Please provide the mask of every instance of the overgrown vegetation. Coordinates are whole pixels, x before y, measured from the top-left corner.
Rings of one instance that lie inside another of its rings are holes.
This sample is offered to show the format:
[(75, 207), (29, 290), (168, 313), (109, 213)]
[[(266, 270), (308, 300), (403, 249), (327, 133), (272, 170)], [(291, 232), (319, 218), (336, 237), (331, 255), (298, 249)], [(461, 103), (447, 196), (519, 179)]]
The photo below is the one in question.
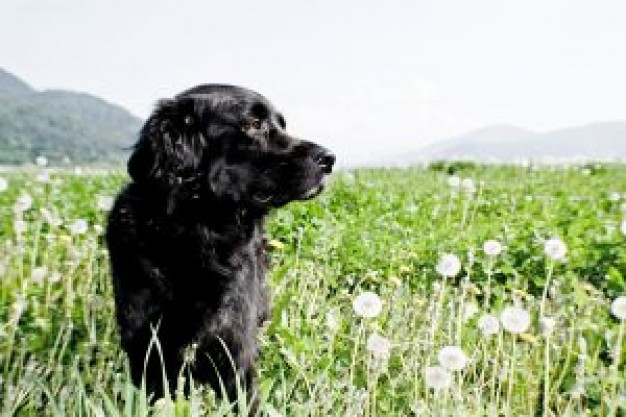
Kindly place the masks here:
[[(312, 202), (292, 204), (272, 215), (268, 230), (273, 243), (271, 281), (274, 314), (262, 337), (260, 375), (263, 412), (269, 416), (546, 415), (626, 415), (626, 395), (624, 326), (616, 299), (626, 294), (626, 168), (616, 166), (531, 169), (458, 165), (452, 178), (446, 169), (366, 170), (337, 173), (327, 192)], [(0, 177), (0, 339), (0, 409), (3, 415), (40, 416), (228, 415), (228, 404), (216, 404), (210, 392), (198, 391), (188, 400), (179, 397), (150, 407), (143, 394), (129, 383), (125, 361), (118, 345), (109, 275), (102, 230), (110, 197), (126, 179), (119, 172), (84, 175), (56, 172), (43, 175), (38, 172), (23, 172)]]

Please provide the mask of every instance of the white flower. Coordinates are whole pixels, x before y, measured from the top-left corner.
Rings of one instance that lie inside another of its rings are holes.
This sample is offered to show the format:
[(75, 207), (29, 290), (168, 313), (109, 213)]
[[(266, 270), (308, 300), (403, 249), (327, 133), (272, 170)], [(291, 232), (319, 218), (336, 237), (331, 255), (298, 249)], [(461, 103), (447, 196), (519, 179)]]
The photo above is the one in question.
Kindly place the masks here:
[(368, 337), (366, 345), (367, 350), (372, 353), (375, 357), (384, 358), (388, 357), (390, 350), (391, 346), (390, 341), (386, 338), (376, 333), (373, 333)]
[(474, 303), (470, 302), (463, 305), (462, 315), (464, 321), (470, 320), (478, 311), (479, 310), (478, 306)]
[(15, 316), (21, 316), (28, 306), (28, 302), (23, 298), (17, 298), (13, 303), (11, 307), (12, 311)]
[(476, 187), (474, 182), (471, 178), (466, 178), (462, 180), (461, 185), (464, 191), (469, 192), (467, 193), (472, 193), (476, 191)]
[(33, 202), (33, 198), (28, 194), (23, 194), (18, 197), (18, 198), (16, 202), (13, 207), (14, 208), (14, 212), (18, 213), (27, 211), (28, 210), (32, 207)]
[(35, 161), (38, 166), (46, 166), (48, 163), (48, 161), (46, 157), (41, 155), (37, 157)]
[(31, 278), (35, 283), (40, 284), (41, 284), (47, 275), (49, 270), (45, 267), (35, 267), (31, 272)]
[(55, 283), (60, 281), (61, 279), (61, 274), (58, 272), (52, 272), (47, 280), (51, 283)]
[(56, 227), (60, 226), (62, 224), (62, 220), (55, 214), (46, 208), (40, 208), (40, 211), (45, 221), (50, 225)]
[(614, 191), (609, 194), (609, 200), (612, 202), (618, 202), (621, 198), (620, 192)]
[(0, 177), (0, 192), (3, 192), (7, 190), (8, 186), (8, 181), (4, 177)]
[(461, 370), (467, 366), (468, 360), (467, 356), (460, 347), (454, 346), (447, 346), (442, 348), (438, 355), (438, 359), (441, 366), (447, 369), (452, 371)]
[(174, 411), (174, 404), (171, 399), (165, 398), (167, 397), (162, 397), (157, 400), (154, 404), (154, 408), (158, 413), (158, 415), (167, 415), (171, 412)]
[(514, 307), (508, 307), (503, 310), (500, 316), (501, 323), (504, 329), (512, 333), (516, 334), (521, 333), (526, 331), (530, 325), (530, 313), (522, 308), (513, 306)]
[(424, 378), (426, 386), (432, 389), (436, 390), (440, 390), (445, 389), (451, 386), (452, 382), (452, 374), (447, 370), (439, 366), (429, 366), (424, 369)]
[(548, 257), (554, 260), (560, 260), (564, 259), (567, 253), (567, 247), (563, 241), (557, 238), (553, 238), (548, 240), (544, 244), (544, 251)]
[(45, 170), (37, 174), (37, 181), (45, 183), (49, 182), (50, 178), (50, 174), (49, 171)]
[(615, 317), (619, 319), (620, 320), (626, 320), (626, 296), (622, 296), (618, 297), (612, 302), (611, 307), (611, 311)]
[(445, 277), (454, 277), (459, 273), (461, 268), (461, 264), (459, 259), (456, 255), (452, 254), (444, 254), (440, 259), (436, 267), (436, 271), (441, 275)]
[(27, 223), (24, 220), (20, 219), (15, 219), (13, 223), (13, 227), (16, 234), (21, 234), (27, 231), (28, 227)]
[(88, 224), (86, 220), (82, 219), (76, 219), (69, 227), (70, 232), (75, 235), (84, 234), (88, 229)]
[(556, 325), (556, 321), (554, 318), (550, 317), (543, 317), (539, 319), (539, 329), (542, 335), (546, 337), (551, 335)]
[(113, 197), (104, 195), (99, 195), (97, 198), (97, 208), (102, 211), (110, 211), (112, 207), (113, 203)]
[(500, 330), (500, 323), (497, 317), (490, 315), (485, 315), (480, 318), (478, 323), (478, 327), (482, 333), (484, 337), (488, 337), (498, 333)]
[(354, 299), (353, 303), (353, 307), (356, 314), (362, 317), (367, 318), (372, 318), (376, 317), (381, 313), (382, 309), (382, 302), (378, 295), (372, 292), (363, 292)]
[(622, 234), (626, 235), (626, 219), (624, 219), (621, 224), (621, 229), (620, 227)]
[(326, 314), (326, 324), (329, 330), (333, 332), (334, 332), (339, 329), (338, 313), (336, 309), (330, 309)]
[(449, 186), (453, 188), (457, 188), (459, 187), (461, 183), (461, 179), (458, 176), (452, 175), (450, 177), (449, 175), (447, 182)]
[(502, 251), (502, 245), (497, 241), (493, 240), (489, 240), (484, 243), (483, 248), (484, 251), (486, 255), (491, 256), (495, 256), (499, 255)]

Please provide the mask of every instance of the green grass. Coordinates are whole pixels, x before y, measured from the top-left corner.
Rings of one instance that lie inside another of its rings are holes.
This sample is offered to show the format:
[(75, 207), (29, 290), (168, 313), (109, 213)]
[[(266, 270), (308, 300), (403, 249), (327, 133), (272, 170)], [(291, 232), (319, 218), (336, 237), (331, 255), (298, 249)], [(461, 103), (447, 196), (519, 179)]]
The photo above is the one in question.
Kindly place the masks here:
[[(312, 202), (292, 204), (274, 213), (269, 222), (270, 238), (282, 243), (271, 254), (272, 319), (261, 334), (262, 354), (259, 361), (262, 410), (269, 416), (546, 415), (626, 415), (626, 361), (625, 324), (611, 314), (610, 301), (626, 293), (626, 237), (619, 228), (626, 215), (626, 167), (612, 166), (531, 169), (464, 165), (458, 175), (476, 181), (475, 194), (448, 186), (448, 176), (442, 169), (364, 170), (336, 174), (327, 192)], [(8, 188), (0, 194), (0, 414), (5, 415), (38, 416), (145, 416), (228, 415), (228, 404), (216, 403), (212, 392), (198, 390), (187, 400), (174, 394), (174, 401), (151, 408), (142, 392), (130, 385), (125, 359), (118, 345), (107, 259), (101, 233), (106, 214), (96, 206), (97, 195), (113, 195), (126, 180), (121, 173), (82, 174), (52, 173), (48, 183), (38, 182), (34, 171), (0, 175), (8, 181)], [(446, 345), (459, 346), (470, 360), (462, 370), (450, 371), (451, 386), (436, 391), (425, 384), (425, 368), (438, 365), (438, 352)], [(477, 323), (486, 313), (499, 317), (502, 310), (515, 304), (530, 312), (531, 326), (518, 336), (502, 329), (488, 338), (481, 333)], [(353, 309), (353, 300), (364, 291), (372, 291), (384, 302), (378, 317), (362, 319)], [(445, 253), (457, 255), (463, 268), (455, 277), (442, 278), (434, 268)], [(543, 251), (544, 240), (558, 236), (568, 247), (566, 261), (552, 261)], [(367, 350), (367, 339), (375, 332), (390, 341), (389, 355), (378, 356)], [(538, 315), (545, 293), (544, 315), (557, 321), (553, 332), (541, 332)], [(489, 238), (501, 242), (505, 250), (497, 257), (488, 257), (481, 248)], [(14, 202), (24, 193), (33, 197), (32, 207), (20, 215), (14, 212)], [(69, 226), (77, 219), (86, 219), (90, 227), (85, 234), (71, 234)], [(46, 209), (62, 221), (61, 225), (50, 225), (40, 209)], [(14, 219), (23, 218), (28, 230), (15, 234)]]

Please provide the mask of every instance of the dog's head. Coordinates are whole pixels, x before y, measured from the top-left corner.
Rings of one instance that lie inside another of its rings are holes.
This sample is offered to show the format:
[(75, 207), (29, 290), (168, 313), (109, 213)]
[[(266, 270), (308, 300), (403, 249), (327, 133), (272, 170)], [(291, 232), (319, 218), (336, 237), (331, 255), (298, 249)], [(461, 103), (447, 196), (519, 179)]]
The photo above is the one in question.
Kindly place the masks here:
[(333, 154), (319, 145), (294, 137), (287, 133), (285, 119), (268, 100), (258, 93), (240, 87), (221, 85), (201, 85), (181, 93), (173, 99), (162, 100), (141, 130), (140, 137), (128, 164), (129, 173), (135, 182), (151, 182), (166, 187), (180, 187), (187, 182), (203, 187), (213, 198), (231, 201), (240, 205), (261, 208), (277, 207), (292, 201), (312, 198), (323, 190), (325, 176), (331, 172), (335, 159)]

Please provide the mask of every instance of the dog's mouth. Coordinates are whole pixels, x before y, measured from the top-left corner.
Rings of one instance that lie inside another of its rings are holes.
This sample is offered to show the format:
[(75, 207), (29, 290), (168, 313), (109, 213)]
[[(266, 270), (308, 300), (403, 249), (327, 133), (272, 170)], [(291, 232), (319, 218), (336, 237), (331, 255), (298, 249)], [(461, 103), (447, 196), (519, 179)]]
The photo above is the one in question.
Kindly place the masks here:
[(316, 186), (308, 190), (302, 194), (296, 199), (300, 200), (304, 200), (303, 201), (312, 199), (318, 196), (324, 190), (325, 186), (325, 182), (323, 181)]
[(303, 201), (310, 200), (318, 196), (325, 188), (325, 177), (316, 184), (316, 185), (306, 190), (306, 191), (295, 194), (288, 194), (276, 192), (269, 190), (259, 191), (252, 196), (252, 200), (255, 205), (262, 206), (281, 206), (295, 200)]

